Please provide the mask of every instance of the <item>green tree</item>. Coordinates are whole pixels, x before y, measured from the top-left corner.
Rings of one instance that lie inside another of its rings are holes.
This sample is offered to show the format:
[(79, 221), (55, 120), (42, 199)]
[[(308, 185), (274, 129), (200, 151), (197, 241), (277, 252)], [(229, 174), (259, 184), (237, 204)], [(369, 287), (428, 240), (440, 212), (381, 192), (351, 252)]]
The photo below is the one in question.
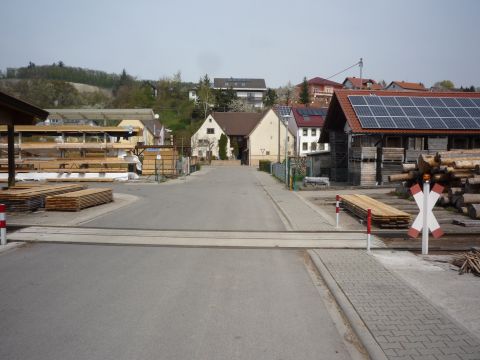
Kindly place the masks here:
[(306, 105), (307, 107), (310, 103), (310, 96), (308, 87), (308, 83), (306, 77), (304, 77), (304, 79), (301, 85), (300, 90), (299, 99), (300, 103)]
[(211, 107), (214, 101), (214, 96), (213, 91), (211, 87), (211, 83), (210, 79), (206, 73), (205, 76), (201, 78), (197, 87), (198, 105), (201, 109), (201, 112), (203, 119), (206, 119), (208, 115), (210, 107)]
[(219, 156), (221, 160), (226, 160), (227, 158), (227, 144), (228, 140), (226, 135), (222, 133), (222, 134), (218, 142), (219, 150)]
[(448, 80), (441, 80), (443, 81), (436, 82), (434, 85), (435, 88), (439, 88), (449, 90), (453, 90), (455, 87), (454, 83), (452, 81)]
[(235, 90), (234, 92), (233, 88), (229, 88), (225, 90), (222, 90), (219, 89), (215, 91), (215, 108), (219, 111), (223, 111), (225, 112), (230, 111), (233, 100), (237, 100), (237, 96)]
[(263, 100), (264, 105), (267, 107), (271, 107), (277, 103), (278, 97), (276, 92), (274, 89), (268, 88)]

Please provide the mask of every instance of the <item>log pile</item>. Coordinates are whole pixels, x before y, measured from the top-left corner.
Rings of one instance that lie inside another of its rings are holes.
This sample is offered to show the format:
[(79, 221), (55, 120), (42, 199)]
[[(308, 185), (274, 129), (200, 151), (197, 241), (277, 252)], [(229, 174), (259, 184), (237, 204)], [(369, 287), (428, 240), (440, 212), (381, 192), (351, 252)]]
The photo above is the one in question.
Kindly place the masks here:
[(0, 191), (0, 202), (6, 205), (8, 211), (12, 212), (21, 211), (32, 211), (45, 206), (45, 197), (85, 189), (85, 186), (76, 184), (69, 184), (67, 185), (48, 185), (36, 186), (28, 188), (21, 188), (23, 187), (9, 189)]
[(407, 213), (399, 210), (391, 206), (385, 204), (366, 195), (342, 195), (341, 200), (343, 207), (362, 219), (366, 221), (368, 208), (371, 209), (372, 217), (372, 222), (377, 224), (380, 228), (404, 228), (408, 226), (412, 217)]
[(476, 276), (480, 276), (480, 251), (476, 249), (472, 249), (472, 250), (468, 252), (456, 257), (452, 260), (452, 264), (459, 267), (459, 274), (470, 273), (474, 274)]
[(441, 206), (450, 206), (456, 208), (460, 212), (471, 217), (473, 219), (480, 219), (480, 149), (467, 150), (439, 151), (434, 154), (420, 154), (415, 164), (403, 164), (403, 173), (395, 174), (389, 176), (389, 182), (402, 182), (404, 191), (416, 183), (422, 183), (422, 174), (431, 174), (432, 183), (439, 183), (445, 187), (445, 193), (442, 194), (437, 204)]
[(103, 204), (108, 203), (113, 201), (113, 194), (112, 189), (106, 188), (93, 188), (52, 196), (47, 197), (45, 206), (46, 210), (55, 211), (79, 211), (86, 208)]

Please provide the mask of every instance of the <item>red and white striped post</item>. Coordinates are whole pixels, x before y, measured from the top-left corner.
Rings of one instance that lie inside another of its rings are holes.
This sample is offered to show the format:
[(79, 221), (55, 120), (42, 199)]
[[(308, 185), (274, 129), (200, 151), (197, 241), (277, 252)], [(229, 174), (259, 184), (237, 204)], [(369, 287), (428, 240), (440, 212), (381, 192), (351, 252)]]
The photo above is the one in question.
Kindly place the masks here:
[(371, 209), (368, 209), (367, 212), (367, 252), (370, 252), (371, 246)]
[(339, 222), (340, 206), (340, 195), (336, 195), (336, 227), (338, 230), (339, 226)]
[(6, 211), (6, 207), (4, 204), (0, 204), (0, 245), (5, 245), (7, 244), (6, 237), (6, 214), (5, 216)]

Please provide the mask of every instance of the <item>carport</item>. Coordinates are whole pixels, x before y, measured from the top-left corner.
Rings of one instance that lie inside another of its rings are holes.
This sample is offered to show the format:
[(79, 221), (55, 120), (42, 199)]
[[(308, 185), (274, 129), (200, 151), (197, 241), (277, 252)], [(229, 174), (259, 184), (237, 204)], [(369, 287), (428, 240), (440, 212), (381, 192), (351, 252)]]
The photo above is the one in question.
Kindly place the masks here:
[(35, 123), (35, 119), (45, 120), (49, 113), (43, 110), (0, 91), (0, 125), (7, 125), (8, 159), (8, 187), (11, 187), (15, 185), (15, 163), (14, 140), (14, 125), (32, 125)]

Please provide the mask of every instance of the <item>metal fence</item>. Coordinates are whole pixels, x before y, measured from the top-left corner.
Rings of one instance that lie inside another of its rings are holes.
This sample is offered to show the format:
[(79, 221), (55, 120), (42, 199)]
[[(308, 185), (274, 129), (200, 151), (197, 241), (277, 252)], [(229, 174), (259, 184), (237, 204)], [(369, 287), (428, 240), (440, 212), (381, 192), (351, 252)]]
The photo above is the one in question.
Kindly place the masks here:
[(283, 182), (285, 182), (285, 163), (272, 163), (271, 166), (271, 174)]

